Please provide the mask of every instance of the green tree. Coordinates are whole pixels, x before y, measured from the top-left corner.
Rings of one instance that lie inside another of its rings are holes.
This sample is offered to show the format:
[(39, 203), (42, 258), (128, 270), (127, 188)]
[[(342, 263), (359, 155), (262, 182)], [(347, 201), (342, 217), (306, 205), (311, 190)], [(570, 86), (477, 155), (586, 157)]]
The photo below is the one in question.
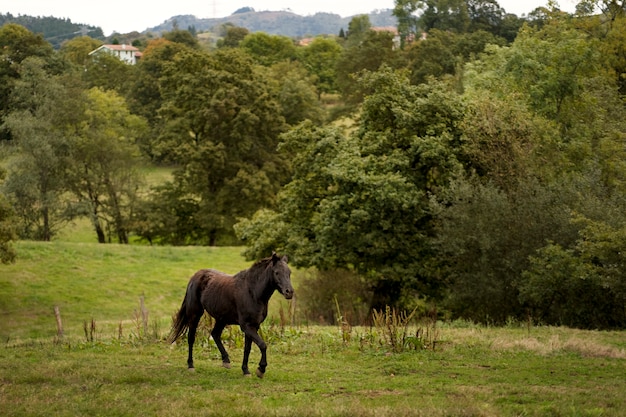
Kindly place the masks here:
[(159, 113), (166, 122), (160, 140), (159, 149), (162, 154), (177, 164), (173, 188), (185, 193), (185, 200), (195, 202), (197, 209), (193, 214), (194, 220), (202, 226), (197, 231), (198, 238), (194, 243), (215, 245), (222, 238), (232, 238), (232, 226), (238, 217), (249, 215), (260, 207), (271, 207), (274, 203), (275, 195), (287, 178), (289, 164), (276, 153), (277, 137), (286, 127), (279, 105), (265, 76), (241, 50), (227, 48), (210, 55), (196, 52), (183, 52), (167, 66), (162, 85), (164, 103)]
[(65, 59), (74, 64), (80, 66), (85, 66), (90, 60), (89, 53), (101, 46), (102, 42), (87, 36), (83, 36), (74, 38), (63, 43), (59, 52)]
[(105, 53), (98, 53), (90, 56), (86, 63), (82, 74), (82, 78), (88, 88), (98, 87), (107, 90), (111, 90), (115, 91), (119, 94), (124, 94), (132, 83), (134, 75), (136, 71), (135, 66), (127, 64), (111, 54)]
[(307, 72), (298, 61), (291, 62), (284, 61), (273, 65), (270, 69), (269, 74), (274, 81), (276, 93), (276, 97), (282, 108), (281, 113), (289, 125), (295, 125), (305, 120), (310, 120), (318, 124), (322, 122), (324, 118), (324, 112), (320, 102), (314, 85)]
[(362, 41), (371, 29), (372, 25), (368, 15), (357, 15), (352, 18), (349, 23), (348, 28), (348, 32), (346, 36), (347, 40), (349, 44), (357, 44)]
[(547, 240), (567, 246), (575, 240), (576, 228), (570, 223), (570, 211), (576, 195), (571, 188), (566, 187), (562, 184), (546, 186), (531, 178), (520, 178), (517, 183), (504, 190), (489, 182), (459, 178), (433, 201), (437, 227), (434, 250), (437, 255), (430, 273), (446, 281), (448, 293), (443, 304), (454, 316), (481, 322), (503, 323), (510, 318), (524, 319), (526, 313), (523, 302), (519, 297), (520, 276), (530, 267), (529, 257), (545, 246)]
[[(52, 46), (44, 40), (40, 34), (36, 35), (20, 25), (12, 23), (8, 23), (0, 27), (0, 125), (2, 125), (6, 116), (13, 110), (10, 100), (14, 86), (20, 75), (20, 65), (22, 61), (29, 57), (38, 57), (47, 61), (51, 59), (53, 52)], [(0, 129), (0, 140), (11, 139), (11, 134), (6, 125)]]
[(309, 45), (299, 49), (299, 58), (311, 76), (314, 76), (314, 83), (317, 89), (319, 99), (323, 93), (331, 93), (336, 91), (336, 70), (337, 62), (341, 54), (342, 49), (338, 42), (333, 38), (316, 37)]
[(95, 230), (99, 243), (105, 243), (112, 240), (112, 234), (119, 243), (128, 243), (132, 215), (137, 198), (138, 187), (141, 179), (138, 171), (139, 151), (134, 141), (146, 127), (145, 123), (140, 117), (130, 114), (122, 97), (114, 92), (93, 88), (86, 93), (86, 100), (81, 122), (76, 128), (71, 150), (71, 163), (67, 168), (69, 172), (68, 178), (69, 188), (86, 207), (86, 211)]
[(197, 39), (190, 31), (186, 30), (176, 30), (176, 29), (169, 32), (163, 33), (163, 38), (171, 42), (178, 43), (186, 46), (193, 49), (199, 49), (200, 47)]
[(461, 33), (465, 32), (469, 29), (470, 23), (470, 17), (466, 0), (423, 0), (422, 12), (419, 18), (420, 27), (428, 33), (432, 29), (436, 29)]
[(294, 177), (281, 194), (278, 211), (260, 211), (250, 220), (241, 222), (237, 227), (239, 235), (249, 246), (248, 256), (253, 257), (272, 246), (293, 254), (293, 262), (300, 266), (314, 266), (320, 269), (352, 269), (367, 279), (377, 296), (372, 303), (377, 307), (389, 304), (409, 306), (415, 291), (423, 294), (434, 290), (438, 284), (426, 281), (424, 264), (429, 252), (429, 235), (432, 230), (429, 208), (429, 194), (437, 191), (459, 167), (455, 154), (459, 147), (458, 125), (462, 112), (462, 105), (456, 95), (448, 91), (442, 85), (410, 86), (406, 77), (385, 67), (379, 72), (369, 74), (362, 81), (371, 93), (364, 101), (358, 130), (347, 138), (334, 128), (315, 128), (309, 124), (304, 124), (284, 135), (282, 149), (293, 155)]
[(397, 19), (397, 26), (401, 39), (401, 47), (404, 48), (407, 44), (408, 40), (415, 38), (418, 38), (419, 29), (418, 16), (416, 15), (422, 4), (422, 0), (395, 0), (395, 4), (393, 14)]
[(258, 63), (265, 66), (269, 66), (282, 61), (295, 59), (296, 53), (296, 48), (293, 40), (287, 37), (278, 35), (272, 35), (262, 32), (249, 33), (239, 44), (239, 47), (250, 55)]
[(150, 42), (144, 51), (142, 58), (136, 65), (136, 75), (128, 89), (124, 94), (130, 111), (144, 118), (148, 123), (151, 132), (140, 138), (138, 143), (143, 153), (157, 162), (161, 162), (158, 152), (155, 148), (159, 134), (162, 130), (164, 121), (159, 116), (159, 110), (163, 103), (161, 88), (161, 80), (164, 75), (166, 66), (173, 61), (180, 52), (190, 50), (187, 46), (160, 38)]
[[(17, 222), (15, 218), (15, 214), (11, 206), (3, 194), (0, 193), (0, 262), (5, 264), (14, 262), (16, 255), (15, 249), (12, 244), (17, 239), (16, 226)], [(0, 186), (2, 185), (6, 172), (0, 168)]]
[(362, 100), (364, 91), (360, 88), (358, 80), (358, 74), (362, 71), (366, 70), (371, 71), (376, 71), (384, 64), (393, 65), (395, 56), (394, 52), (393, 35), (389, 32), (378, 32), (370, 30), (361, 35), (359, 42), (348, 42), (337, 62), (336, 73), (337, 71), (337, 86), (343, 97), (344, 101), (354, 105)]
[(46, 63), (40, 58), (30, 58), (23, 59), (19, 68), (19, 79), (15, 82), (11, 98), (14, 110), (6, 117), (4, 126), (11, 131), (20, 153), (10, 162), (9, 174), (4, 187), (20, 221), (20, 228), (19, 232), (21, 237), (49, 241), (61, 226), (72, 218), (62, 197), (65, 191), (64, 171), (68, 161), (68, 133), (66, 126), (75, 120), (75, 98), (78, 93), (72, 86), (72, 81), (46, 72)]
[(222, 38), (217, 41), (217, 48), (232, 47), (230, 48), (238, 47), (242, 40), (250, 33), (247, 28), (235, 26), (227, 23), (222, 29), (220, 35), (221, 33)]

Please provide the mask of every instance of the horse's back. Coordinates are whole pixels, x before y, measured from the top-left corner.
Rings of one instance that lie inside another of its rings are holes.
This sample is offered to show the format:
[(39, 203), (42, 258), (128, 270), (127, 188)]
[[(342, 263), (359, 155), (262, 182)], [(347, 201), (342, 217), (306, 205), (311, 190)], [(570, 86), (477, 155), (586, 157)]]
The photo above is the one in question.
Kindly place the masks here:
[(212, 269), (201, 269), (191, 278), (192, 282), (195, 278), (200, 290), (200, 299), (202, 304), (205, 309), (213, 318), (227, 322), (227, 324), (237, 324), (237, 308), (235, 294), (235, 281), (232, 275)]

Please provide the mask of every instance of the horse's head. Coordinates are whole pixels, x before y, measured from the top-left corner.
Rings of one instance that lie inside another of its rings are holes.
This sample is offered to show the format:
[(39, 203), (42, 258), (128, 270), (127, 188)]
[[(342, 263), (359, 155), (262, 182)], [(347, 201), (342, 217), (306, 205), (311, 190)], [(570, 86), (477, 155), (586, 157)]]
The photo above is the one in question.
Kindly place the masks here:
[(295, 293), (290, 279), (291, 272), (287, 264), (287, 256), (280, 257), (274, 252), (271, 259), (272, 279), (274, 283), (282, 295), (287, 299), (291, 299)]

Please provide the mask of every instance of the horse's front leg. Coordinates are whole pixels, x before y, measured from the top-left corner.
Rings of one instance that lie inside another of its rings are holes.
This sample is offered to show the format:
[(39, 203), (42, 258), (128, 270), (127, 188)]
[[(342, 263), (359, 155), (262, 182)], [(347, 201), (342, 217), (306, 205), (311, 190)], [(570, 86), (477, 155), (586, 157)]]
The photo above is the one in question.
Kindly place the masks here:
[(242, 369), (244, 376), (249, 376), (250, 372), (248, 367), (249, 355), (251, 350), (252, 340), (246, 333), (245, 337), (244, 356), (243, 355)]
[[(259, 347), (261, 354), (261, 359), (259, 365), (257, 369), (256, 374), (259, 378), (263, 378), (265, 373), (267, 364), (266, 353), (267, 348), (266, 344), (263, 340), (258, 333), (258, 326), (254, 326), (249, 324), (241, 327), (244, 332), (246, 337), (246, 344), (248, 340), (252, 341)], [(245, 366), (247, 367), (247, 358), (245, 357)], [(245, 350), (244, 352), (244, 357), (245, 355)]]

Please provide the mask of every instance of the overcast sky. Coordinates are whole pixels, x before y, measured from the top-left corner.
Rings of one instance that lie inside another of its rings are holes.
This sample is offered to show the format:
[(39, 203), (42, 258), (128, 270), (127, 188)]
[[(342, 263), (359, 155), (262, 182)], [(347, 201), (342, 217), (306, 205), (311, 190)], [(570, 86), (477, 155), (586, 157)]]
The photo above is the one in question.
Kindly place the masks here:
[[(200, 18), (208, 18), (228, 16), (241, 7), (251, 7), (258, 11), (273, 10), (288, 10), (301, 15), (307, 15), (319, 12), (328, 12), (338, 14), (345, 17), (380, 9), (389, 9), (394, 7), (394, 0), (313, 0), (309, 1), (281, 0), (166, 0), (162, 1), (120, 0), (112, 0), (97, 2), (89, 2), (73, 0), (0, 0), (0, 13), (4, 14), (40, 16), (44, 17), (51, 16), (61, 18), (69, 18), (74, 23), (79, 23), (102, 27), (105, 35), (109, 35), (114, 31), (121, 33), (127, 33), (135, 30), (141, 32), (150, 27), (156, 26), (173, 16), (190, 14)], [(547, 0), (499, 0), (498, 4), (508, 12), (520, 16), (547, 4)], [(577, 0), (558, 0), (561, 9), (570, 12), (574, 10)]]

